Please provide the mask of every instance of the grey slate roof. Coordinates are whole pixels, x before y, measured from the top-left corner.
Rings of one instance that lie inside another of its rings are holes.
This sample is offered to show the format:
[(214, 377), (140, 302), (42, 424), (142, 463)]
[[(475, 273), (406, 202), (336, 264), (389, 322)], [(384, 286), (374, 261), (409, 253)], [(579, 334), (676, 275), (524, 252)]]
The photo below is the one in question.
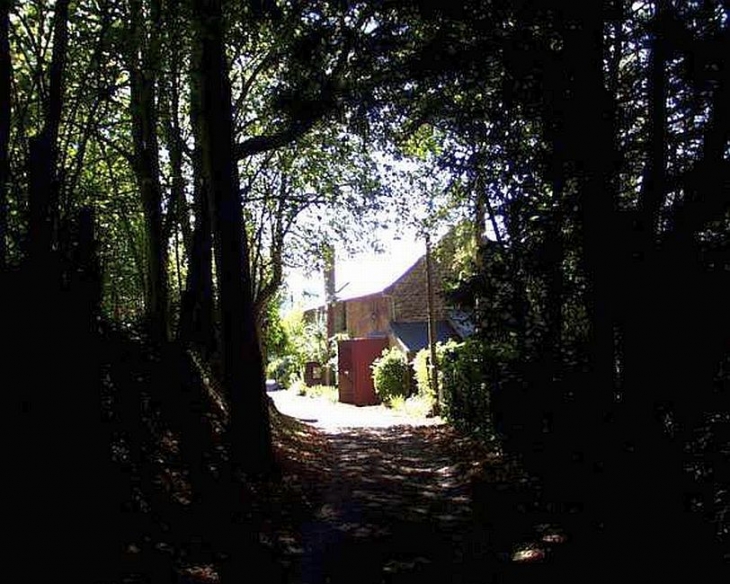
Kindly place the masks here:
[(450, 309), (446, 312), (448, 313), (449, 322), (461, 339), (465, 339), (474, 334), (475, 330), (472, 314), (466, 311), (457, 309)]
[[(426, 322), (391, 322), (391, 329), (395, 337), (397, 337), (407, 350), (415, 352), (428, 346), (428, 326)], [(436, 321), (436, 338), (437, 342), (444, 342), (453, 338), (458, 338), (457, 334), (451, 326), (448, 321)]]

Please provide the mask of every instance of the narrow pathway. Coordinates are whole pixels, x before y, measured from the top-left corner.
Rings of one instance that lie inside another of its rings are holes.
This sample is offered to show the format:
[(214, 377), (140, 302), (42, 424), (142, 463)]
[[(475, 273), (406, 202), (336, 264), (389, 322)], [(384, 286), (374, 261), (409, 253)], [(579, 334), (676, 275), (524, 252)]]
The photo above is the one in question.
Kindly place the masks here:
[[(287, 581), (307, 584), (439, 582), (443, 583), (498, 582), (512, 566), (510, 540), (531, 527), (528, 521), (511, 521), (517, 512), (513, 509), (526, 494), (506, 463), (497, 455), (457, 435), (437, 420), (410, 420), (384, 409), (359, 408), (293, 396), (288, 392), (270, 393), (279, 410), (318, 426), (322, 441), (316, 445), (312, 458), (319, 470), (308, 479), (317, 483), (308, 485), (317, 495), (314, 517), (302, 525), (291, 558)], [(493, 475), (485, 488), (484, 473)]]

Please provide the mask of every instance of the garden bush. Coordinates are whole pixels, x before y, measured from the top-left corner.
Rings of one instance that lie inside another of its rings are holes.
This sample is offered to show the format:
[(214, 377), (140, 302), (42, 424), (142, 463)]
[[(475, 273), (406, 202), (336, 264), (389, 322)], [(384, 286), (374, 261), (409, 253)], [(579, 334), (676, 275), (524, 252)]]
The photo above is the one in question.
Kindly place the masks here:
[(382, 355), (372, 364), (373, 379), (376, 393), (382, 402), (388, 405), (398, 396), (405, 398), (408, 393), (408, 382), (409, 370), (406, 358), (401, 351), (395, 348), (384, 349)]
[(489, 387), (485, 373), (485, 364), (482, 346), (476, 341), (468, 340), (461, 343), (450, 342), (442, 346), (438, 356), (440, 368), (439, 382), (442, 388), (444, 402), (443, 407), (444, 414), (456, 427), (490, 439), (493, 434), (493, 425), (491, 420)]
[(414, 376), (416, 384), (417, 394), (423, 396), (436, 397), (436, 393), (431, 386), (429, 374), (430, 352), (428, 348), (424, 348), (417, 353), (412, 363), (412, 367), (414, 371)]
[(296, 358), (289, 355), (288, 355), (271, 360), (267, 366), (267, 378), (276, 380), (284, 387), (289, 387), (295, 380), (299, 376), (300, 366)]

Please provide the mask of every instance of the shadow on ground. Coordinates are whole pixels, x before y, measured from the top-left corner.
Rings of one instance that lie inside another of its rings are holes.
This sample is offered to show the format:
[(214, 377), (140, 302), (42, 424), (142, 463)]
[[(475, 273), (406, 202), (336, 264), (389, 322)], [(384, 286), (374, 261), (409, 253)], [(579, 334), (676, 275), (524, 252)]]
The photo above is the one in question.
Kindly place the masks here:
[[(492, 582), (503, 581), (511, 570), (528, 568), (513, 560), (542, 560), (552, 545), (564, 539), (554, 528), (536, 524), (538, 490), (514, 463), (442, 425), (422, 426), (401, 425), (383, 428), (317, 429), (307, 427), (311, 437), (300, 442), (298, 477), (308, 482), (305, 488), (314, 502), (311, 515), (294, 534), (288, 534), (283, 561), (288, 582), (321, 583)], [(289, 458), (297, 453), (290, 451), (282, 455)]]

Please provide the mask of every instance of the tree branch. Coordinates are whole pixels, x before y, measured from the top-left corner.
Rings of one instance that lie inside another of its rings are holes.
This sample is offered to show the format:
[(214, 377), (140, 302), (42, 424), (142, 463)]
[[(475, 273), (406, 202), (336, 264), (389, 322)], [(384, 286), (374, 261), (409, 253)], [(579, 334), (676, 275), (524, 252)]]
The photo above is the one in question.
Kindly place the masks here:
[(287, 145), (297, 140), (306, 134), (323, 116), (324, 112), (321, 114), (293, 123), (288, 127), (281, 131), (273, 134), (252, 137), (238, 144), (235, 148), (235, 156), (239, 160), (253, 155), (277, 149)]

